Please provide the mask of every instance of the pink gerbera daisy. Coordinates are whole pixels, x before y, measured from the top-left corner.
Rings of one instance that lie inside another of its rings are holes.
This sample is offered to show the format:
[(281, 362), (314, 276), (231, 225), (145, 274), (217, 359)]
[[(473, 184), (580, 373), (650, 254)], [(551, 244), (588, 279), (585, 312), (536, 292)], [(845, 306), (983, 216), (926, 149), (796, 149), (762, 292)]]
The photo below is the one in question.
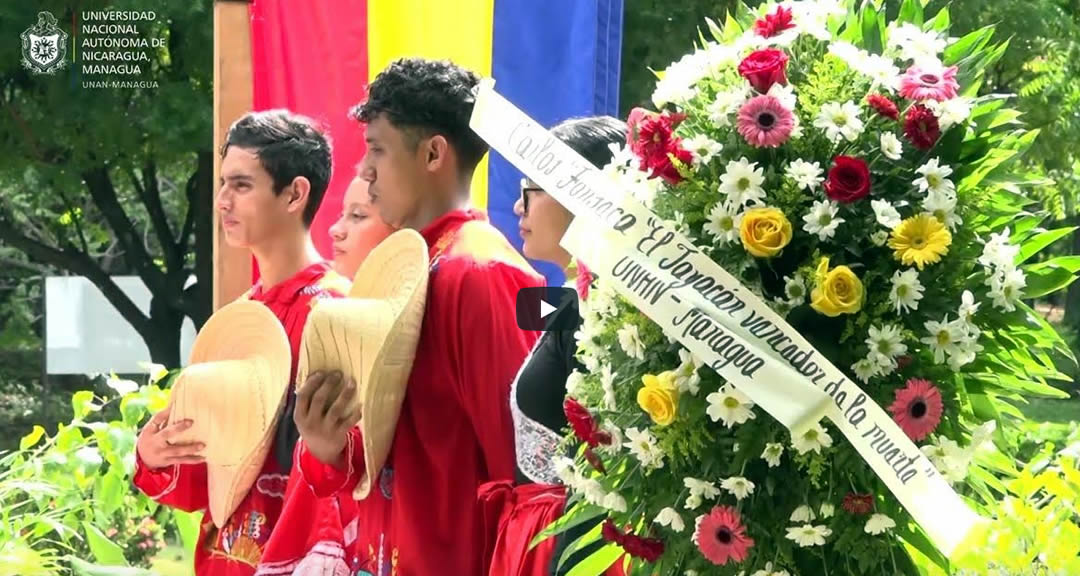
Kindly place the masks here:
[(794, 119), (792, 113), (782, 105), (779, 99), (768, 95), (759, 95), (746, 102), (739, 111), (737, 125), (738, 132), (754, 147), (775, 147), (779, 146), (788, 140), (794, 128)]
[(741, 522), (739, 512), (728, 506), (718, 506), (713, 508), (709, 514), (703, 517), (698, 524), (694, 539), (703, 555), (711, 562), (716, 565), (726, 565), (729, 561), (742, 562), (747, 556), (750, 548), (754, 546), (754, 541), (745, 535), (745, 529)]
[(926, 66), (912, 65), (901, 78), (900, 94), (904, 97), (911, 100), (930, 100), (943, 101), (955, 98), (958, 94), (959, 85), (956, 80), (957, 66), (945, 68), (933, 65)]
[(913, 441), (921, 441), (934, 431), (940, 422), (943, 410), (943, 405), (940, 391), (928, 380), (912, 378), (908, 380), (904, 388), (897, 390), (894, 402), (888, 407), (894, 420)]

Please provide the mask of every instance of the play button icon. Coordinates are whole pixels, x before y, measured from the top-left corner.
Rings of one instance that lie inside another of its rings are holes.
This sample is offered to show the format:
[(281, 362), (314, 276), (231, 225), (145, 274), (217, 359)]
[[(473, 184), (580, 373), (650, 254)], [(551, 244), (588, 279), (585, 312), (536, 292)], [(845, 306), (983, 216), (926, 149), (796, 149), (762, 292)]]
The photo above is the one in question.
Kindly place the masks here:
[(538, 331), (561, 330), (576, 330), (579, 324), (578, 297), (575, 289), (556, 287), (542, 287), (538, 288), (526, 288), (519, 290), (516, 301), (516, 317), (518, 326), (524, 330)]

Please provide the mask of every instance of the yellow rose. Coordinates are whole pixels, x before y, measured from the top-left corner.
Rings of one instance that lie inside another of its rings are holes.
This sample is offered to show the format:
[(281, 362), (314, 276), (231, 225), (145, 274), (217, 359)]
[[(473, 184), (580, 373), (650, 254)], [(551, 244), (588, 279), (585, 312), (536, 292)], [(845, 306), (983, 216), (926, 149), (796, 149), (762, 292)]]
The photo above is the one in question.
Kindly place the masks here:
[(747, 210), (743, 216), (740, 227), (740, 237), (743, 245), (748, 252), (755, 257), (767, 258), (777, 255), (792, 239), (792, 226), (781, 210), (774, 208), (766, 207)]
[(846, 266), (838, 266), (830, 270), (828, 258), (823, 258), (816, 272), (816, 285), (811, 294), (811, 305), (813, 309), (829, 317), (834, 317), (844, 314), (853, 314), (860, 310), (863, 302), (864, 288), (859, 278)]
[(651, 418), (657, 424), (663, 426), (671, 424), (674, 420), (677, 412), (679, 396), (678, 390), (675, 384), (675, 372), (667, 371), (657, 375), (645, 374), (642, 379), (644, 386), (638, 391), (637, 400), (639, 405)]

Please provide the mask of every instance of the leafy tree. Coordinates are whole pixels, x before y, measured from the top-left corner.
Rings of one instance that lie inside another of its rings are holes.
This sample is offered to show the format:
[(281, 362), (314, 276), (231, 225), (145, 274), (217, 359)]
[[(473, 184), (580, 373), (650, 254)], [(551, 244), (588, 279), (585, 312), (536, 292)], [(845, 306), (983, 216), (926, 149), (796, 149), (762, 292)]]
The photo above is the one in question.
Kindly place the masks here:
[[(152, 61), (140, 62), (141, 76), (123, 78), (157, 83), (157, 88), (88, 88), (80, 62), (68, 62), (68, 68), (51, 76), (34, 75), (22, 67), (19, 42), (8, 42), (0, 46), (0, 146), (6, 152), (0, 164), (0, 260), (6, 269), (17, 267), (38, 274), (62, 272), (87, 277), (143, 338), (155, 362), (178, 366), (180, 327), (186, 315), (200, 327), (210, 313), (212, 170), (212, 16), (209, 3), (183, 3), (157, 6), (156, 20), (137, 24), (142, 37), (163, 39), (165, 47), (142, 49)], [(14, 39), (37, 20), (38, 10), (48, 10), (62, 23), (81, 22), (85, 11), (106, 8), (103, 2), (54, 1), (33, 3), (6, 3), (0, 7), (0, 36)], [(153, 294), (149, 314), (140, 310), (110, 278), (120, 274), (137, 274)], [(82, 24), (73, 30), (69, 24), (68, 58), (84, 51)], [(145, 2), (131, 0), (108, 3), (110, 10), (146, 10)]]

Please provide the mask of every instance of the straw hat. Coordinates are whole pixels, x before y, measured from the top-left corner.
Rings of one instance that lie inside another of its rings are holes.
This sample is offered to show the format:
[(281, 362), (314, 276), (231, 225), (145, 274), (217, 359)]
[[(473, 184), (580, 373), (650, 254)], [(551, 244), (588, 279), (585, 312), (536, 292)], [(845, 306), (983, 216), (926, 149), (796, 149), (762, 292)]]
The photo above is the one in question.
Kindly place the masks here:
[(348, 298), (322, 300), (310, 311), (301, 342), (296, 383), (302, 384), (313, 371), (338, 371), (357, 382), (361, 433), (365, 464), (353, 496), (360, 500), (369, 493), (390, 451), (418, 342), (427, 294), (428, 270), (428, 248), (422, 236), (415, 231), (406, 229), (393, 233), (374, 248), (358, 270)]
[(287, 336), (277, 317), (263, 304), (248, 300), (240, 300), (227, 305), (211, 316), (197, 336), (191, 352), (189, 365), (180, 375), (171, 395), (169, 424), (190, 418), (194, 425), (177, 438), (176, 442), (199, 442), (205, 444), (210, 515), (215, 525), (221, 528), (254, 484), (268, 454), (288, 386), (291, 363), (291, 351)]

